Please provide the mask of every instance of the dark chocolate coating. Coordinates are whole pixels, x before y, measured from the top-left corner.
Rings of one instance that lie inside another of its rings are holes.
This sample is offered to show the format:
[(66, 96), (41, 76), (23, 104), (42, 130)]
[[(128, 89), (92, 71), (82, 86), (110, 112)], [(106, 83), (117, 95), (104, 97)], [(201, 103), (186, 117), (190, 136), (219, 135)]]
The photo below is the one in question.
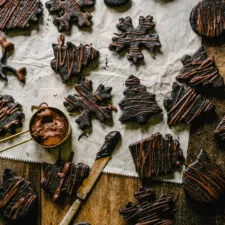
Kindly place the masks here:
[(172, 88), (171, 98), (165, 98), (164, 103), (165, 108), (168, 112), (168, 122), (169, 126), (173, 126), (179, 123), (185, 123), (189, 124), (190, 123), (194, 120), (199, 117), (203, 114), (213, 111), (215, 107), (212, 102), (204, 97), (193, 89), (189, 88), (185, 91), (184, 87), (174, 82)]
[(203, 0), (194, 7), (191, 13), (190, 18), (190, 23), (193, 30), (199, 35), (208, 38), (213, 38), (218, 37), (224, 33), (225, 27), (225, 1), (223, 0)]
[(105, 136), (105, 141), (104, 143), (100, 149), (96, 156), (96, 160), (98, 160), (98, 159), (111, 156), (116, 147), (121, 140), (122, 137), (121, 136), (120, 132), (116, 131), (113, 131), (111, 132)]
[(156, 47), (161, 47), (160, 40), (159, 42), (159, 37), (156, 33), (150, 32), (154, 29), (155, 25), (153, 21), (153, 17), (149, 15), (146, 18), (142, 16), (139, 17), (139, 24), (137, 28), (133, 27), (132, 19), (130, 17), (122, 18), (119, 19), (119, 24), (117, 24), (117, 28), (121, 31), (120, 33), (116, 34), (116, 36), (112, 38), (112, 42), (109, 47), (111, 50), (115, 50), (116, 52), (120, 52), (126, 49), (128, 49), (128, 54), (127, 58), (134, 63), (138, 63), (140, 61), (144, 59), (144, 57), (141, 51), (144, 46), (149, 52), (153, 52)]
[(214, 133), (220, 140), (225, 141), (225, 114), (220, 120), (214, 132)]
[(70, 42), (66, 42), (66, 46), (64, 45), (65, 39), (64, 35), (60, 35), (58, 39), (58, 44), (54, 44), (52, 45), (54, 52), (54, 57), (55, 57), (51, 62), (51, 66), (53, 70), (61, 76), (63, 83), (67, 83), (73, 76), (78, 76), (81, 74), (82, 68), (87, 67), (90, 62), (98, 58), (99, 56), (99, 51), (98, 51), (91, 46), (89, 45), (83, 45), (77, 46)]
[(140, 179), (145, 180), (150, 179), (155, 176), (163, 174), (167, 174), (173, 171), (182, 164), (183, 164), (184, 160), (183, 153), (180, 147), (180, 144), (178, 140), (174, 140), (172, 136), (168, 134), (164, 137), (159, 133), (155, 133), (151, 137), (130, 145), (129, 147), (136, 169), (136, 170), (139, 175)]
[(22, 29), (30, 27), (31, 22), (32, 23), (37, 23), (42, 15), (43, 13), (43, 6), (40, 0), (2, 0), (4, 1), (0, 1), (0, 30), (17, 29)]
[(92, 0), (50, 0), (45, 3), (47, 9), (48, 9), (51, 14), (56, 14), (57, 16), (54, 20), (53, 22), (55, 26), (57, 26), (58, 30), (61, 31), (69, 30), (73, 24), (77, 24), (80, 28), (85, 26), (90, 27), (91, 25), (91, 15), (89, 12), (85, 12), (85, 9), (89, 7), (93, 7), (96, 1)]
[(124, 5), (128, 3), (130, 1), (128, 0), (104, 0), (105, 4), (109, 6), (114, 7)]
[(6, 39), (0, 36), (0, 43), (2, 51), (2, 54), (0, 58), (0, 78), (6, 81), (8, 81), (7, 74), (10, 73), (16, 76), (21, 82), (25, 82), (26, 69), (27, 68), (23, 67), (17, 70), (10, 66), (9, 66), (6, 64), (7, 56), (8, 51), (14, 48), (14, 47), (13, 43), (9, 42), (6, 41)]
[(109, 121), (112, 120), (112, 111), (117, 109), (108, 103), (111, 99), (111, 92), (112, 88), (110, 87), (105, 87), (104, 85), (100, 84), (95, 92), (93, 92), (92, 83), (92, 82), (82, 77), (80, 83), (75, 85), (75, 88), (78, 93), (79, 94), (72, 95), (68, 95), (68, 96), (65, 100), (64, 105), (68, 111), (69, 112), (81, 112), (81, 115), (75, 120), (81, 130), (84, 130), (92, 127), (91, 121), (92, 119), (92, 115), (95, 115), (97, 119), (101, 122)]
[(194, 201), (203, 205), (206, 204), (211, 204), (219, 200), (222, 195), (225, 191), (225, 176), (221, 168), (220, 168), (210, 159), (205, 151), (201, 150), (200, 154), (198, 155), (197, 160), (188, 166), (184, 173), (183, 180), (183, 187), (188, 196)]
[(6, 95), (0, 95), (0, 120), (1, 118), (0, 125), (0, 136), (4, 136), (6, 133), (10, 133), (12, 134), (16, 133), (16, 129), (22, 127), (22, 121), (25, 116), (23, 112), (22, 114), (22, 106), (14, 100), (12, 96)]
[(50, 194), (53, 198), (53, 202), (59, 199), (62, 193), (69, 195), (75, 194), (82, 183), (84, 179), (88, 177), (90, 169), (87, 165), (80, 163), (76, 165), (74, 163), (70, 162), (64, 162), (60, 160), (55, 164), (51, 164), (45, 163), (43, 165), (44, 174), (44, 178), (41, 185), (44, 190), (50, 193)]
[(120, 210), (120, 214), (123, 216), (125, 221), (130, 225), (140, 225), (144, 224), (159, 225), (172, 225), (172, 221), (171, 219), (173, 218), (176, 211), (175, 208), (175, 204), (170, 196), (162, 195), (157, 199), (156, 199), (154, 191), (151, 189), (140, 188), (139, 192), (135, 193), (135, 197), (140, 202), (137, 204), (131, 203), (133, 202), (128, 202), (125, 207), (125, 208)]
[(151, 117), (162, 112), (162, 109), (158, 106), (156, 102), (155, 95), (151, 93), (147, 92), (147, 90), (146, 86), (140, 84), (140, 80), (136, 77), (132, 75), (131, 74), (127, 80), (126, 80), (125, 84), (127, 88), (123, 93), (125, 96), (124, 100), (122, 100), (119, 104), (120, 107), (123, 112), (119, 120), (124, 123), (125, 122), (136, 122), (139, 124), (146, 124)]
[(208, 89), (209, 88), (224, 88), (224, 82), (223, 78), (220, 74), (216, 65), (215, 62), (214, 58), (208, 56), (203, 46), (201, 47), (200, 47), (198, 51), (193, 54), (192, 56), (186, 55), (182, 58), (182, 63), (184, 67), (183, 68), (180, 73), (176, 78), (179, 82), (183, 82), (199, 90), (202, 90), (202, 88)]
[(18, 220), (24, 218), (30, 211), (37, 197), (37, 196), (33, 189), (32, 185), (28, 181), (21, 177), (16, 176), (14, 172), (13, 171), (9, 169), (5, 169), (3, 177), (3, 182), (0, 187), (0, 211), (3, 216), (8, 219), (13, 221), (14, 220)]

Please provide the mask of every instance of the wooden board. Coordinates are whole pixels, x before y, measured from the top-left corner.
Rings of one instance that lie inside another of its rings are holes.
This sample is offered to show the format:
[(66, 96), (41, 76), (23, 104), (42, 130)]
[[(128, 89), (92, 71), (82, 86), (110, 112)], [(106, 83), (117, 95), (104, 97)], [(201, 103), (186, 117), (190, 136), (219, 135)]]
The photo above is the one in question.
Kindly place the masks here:
[[(93, 225), (125, 225), (123, 220), (118, 211), (123, 207), (127, 201), (134, 201), (133, 193), (137, 191), (140, 184), (139, 180), (134, 178), (103, 174), (90, 196), (83, 206), (75, 221), (76, 222), (86, 221)], [(39, 201), (34, 210), (34, 214), (25, 221), (16, 224), (31, 225), (57, 225), (65, 214), (73, 201), (73, 198), (67, 198), (65, 201), (58, 204), (52, 202), (48, 195), (42, 190), (40, 188), (41, 169), (40, 165), (23, 163), (5, 160), (0, 160), (0, 175), (2, 175), (4, 168), (11, 168), (17, 172), (20, 175), (25, 177), (33, 183), (39, 196)], [(225, 225), (225, 211), (213, 216), (201, 216), (192, 210), (188, 208), (184, 192), (183, 193), (182, 185), (162, 183), (164, 184), (155, 184), (151, 187), (156, 190), (157, 195), (161, 195), (162, 193), (171, 194), (176, 200), (176, 206), (177, 210), (176, 217), (173, 224), (182, 225)], [(187, 162), (192, 162), (203, 147), (209, 154), (223, 169), (225, 172), (225, 149), (221, 149), (216, 143), (214, 139), (213, 132), (217, 122), (216, 118), (212, 118), (211, 122), (205, 123), (199, 122), (191, 126), (191, 134), (190, 138)], [(213, 46), (210, 47), (208, 43), (205, 43), (206, 49), (210, 56), (214, 56), (221, 73), (225, 77), (225, 45)], [(225, 112), (225, 97), (224, 99), (218, 100), (213, 99), (217, 108), (216, 110), (219, 116)], [(9, 223), (5, 222), (1, 225), (6, 225)]]

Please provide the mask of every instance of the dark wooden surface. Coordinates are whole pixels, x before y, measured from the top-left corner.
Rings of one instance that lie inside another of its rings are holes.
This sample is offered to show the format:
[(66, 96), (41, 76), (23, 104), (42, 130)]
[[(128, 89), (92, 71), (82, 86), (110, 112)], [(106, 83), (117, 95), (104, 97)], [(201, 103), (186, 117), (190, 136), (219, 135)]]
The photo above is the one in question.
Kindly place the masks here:
[[(125, 223), (117, 211), (124, 206), (127, 201), (134, 201), (133, 193), (137, 191), (140, 184), (138, 180), (134, 178), (103, 174), (90, 196), (83, 206), (75, 221), (76, 222), (86, 221), (93, 225), (124, 225)], [(36, 205), (32, 216), (29, 216), (26, 221), (22, 221), (16, 224), (29, 225), (57, 225), (63, 217), (69, 208), (74, 199), (68, 197), (65, 201), (58, 204), (52, 202), (48, 195), (41, 190), (40, 185), (40, 180), (42, 175), (41, 166), (37, 164), (30, 164), (5, 160), (0, 160), (0, 175), (2, 175), (4, 168), (11, 168), (20, 175), (25, 177), (33, 183), (39, 196), (39, 200)], [(218, 119), (225, 111), (225, 100), (223, 99), (218, 100), (212, 99), (216, 105), (216, 110), (218, 117), (213, 116), (209, 121), (204, 123), (200, 120), (191, 126), (191, 134), (189, 144), (187, 163), (191, 163), (195, 159), (201, 148), (207, 151), (212, 158), (225, 170), (225, 149), (217, 144), (213, 135), (213, 131), (216, 125)], [(173, 224), (180, 225), (225, 225), (225, 211), (212, 216), (207, 215), (203, 216), (200, 215), (188, 207), (184, 192), (181, 185), (164, 183), (162, 184), (156, 184), (152, 186), (156, 191), (157, 195), (164, 193), (172, 195), (176, 201), (177, 214)], [(213, 43), (205, 43), (206, 49), (210, 56), (214, 56), (221, 73), (225, 77), (225, 44), (215, 46)], [(5, 220), (4, 225), (8, 224)]]

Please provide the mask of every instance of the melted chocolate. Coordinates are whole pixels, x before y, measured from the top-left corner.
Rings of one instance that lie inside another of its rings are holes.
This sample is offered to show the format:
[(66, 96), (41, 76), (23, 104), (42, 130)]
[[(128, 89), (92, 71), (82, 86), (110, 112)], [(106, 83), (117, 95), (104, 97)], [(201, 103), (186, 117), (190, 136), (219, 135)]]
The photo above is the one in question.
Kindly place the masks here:
[(0, 136), (4, 136), (6, 133), (10, 133), (12, 134), (16, 133), (16, 129), (22, 126), (22, 121), (24, 117), (24, 115), (22, 112), (22, 106), (14, 100), (12, 96), (6, 95), (0, 95)]
[(3, 178), (3, 182), (0, 187), (0, 211), (2, 215), (6, 218), (10, 220), (16, 220), (20, 219), (24, 217), (28, 214), (32, 207), (37, 197), (37, 196), (32, 187), (30, 183), (31, 182), (26, 181), (24, 178), (16, 176), (10, 169), (6, 169), (4, 172)]
[(180, 148), (180, 144), (177, 140), (173, 140), (172, 136), (168, 134), (164, 137), (159, 133), (157, 133), (148, 138), (140, 141), (129, 146), (130, 151), (137, 171), (141, 180), (151, 179), (153, 176), (157, 176), (163, 174), (167, 174), (171, 172), (176, 168), (180, 166), (184, 162), (183, 153)]
[(136, 77), (132, 75), (126, 80), (125, 84), (127, 88), (124, 92), (125, 98), (125, 99), (120, 102), (119, 105), (121, 109), (123, 112), (119, 120), (122, 122), (127, 122), (131, 121), (136, 122), (140, 124), (146, 124), (149, 118), (153, 116), (162, 112), (162, 109), (158, 106), (156, 102), (155, 95), (151, 93), (147, 92), (147, 87), (140, 84), (140, 80)]
[(82, 112), (80, 116), (76, 119), (76, 123), (77, 123), (80, 129), (84, 130), (92, 127), (91, 121), (92, 119), (92, 115), (95, 115), (97, 119), (101, 122), (107, 121), (108, 120), (112, 120), (112, 111), (116, 111), (116, 108), (110, 104), (109, 103), (112, 97), (110, 93), (111, 93), (112, 88), (110, 87), (105, 87), (104, 85), (100, 84), (95, 92), (93, 94), (92, 82), (84, 78), (82, 78), (79, 84), (76, 84), (75, 87), (76, 91), (80, 94), (70, 95), (69, 94), (64, 103), (64, 105), (70, 113), (80, 111), (78, 112)]
[(173, 83), (171, 98), (166, 98), (164, 101), (164, 105), (168, 112), (168, 122), (169, 126), (173, 126), (181, 122), (189, 124), (190, 123), (197, 118), (203, 114), (206, 113), (213, 111), (215, 107), (211, 101), (205, 98), (200, 94), (195, 91), (195, 90), (190, 88), (186, 90), (185, 91), (184, 87), (176, 83)]
[(155, 26), (155, 24), (153, 21), (153, 17), (148, 15), (145, 19), (142, 15), (139, 19), (139, 26), (136, 28), (133, 27), (132, 19), (130, 17), (122, 18), (119, 19), (119, 24), (117, 24), (117, 28), (122, 32), (112, 38), (112, 42), (109, 47), (111, 50), (115, 50), (116, 52), (120, 52), (128, 48), (128, 54), (127, 58), (134, 63), (138, 63), (139, 61), (144, 59), (144, 57), (141, 51), (141, 50), (144, 46), (148, 51), (153, 52), (156, 47), (160, 47), (161, 45), (159, 40), (159, 36), (155, 33), (150, 33), (148, 32), (153, 30)]
[(4, 1), (0, 1), (0, 29), (2, 30), (20, 28), (25, 29), (23, 28), (28, 28), (30, 25), (30, 23), (36, 23), (38, 22), (40, 17), (43, 13), (43, 6), (40, 0), (8, 0)]
[(174, 216), (176, 210), (175, 209), (175, 205), (171, 197), (165, 196), (167, 195), (162, 195), (157, 199), (155, 198), (155, 194), (153, 190), (152, 189), (148, 189), (140, 188), (139, 192), (135, 193), (135, 196), (139, 202), (138, 204), (133, 204), (135, 203), (129, 202), (127, 203), (125, 208), (120, 210), (120, 212), (124, 218), (125, 221), (130, 225), (172, 225), (172, 220), (171, 220)]
[(99, 57), (99, 51), (98, 51), (91, 46), (89, 45), (83, 45), (77, 46), (70, 42), (67, 42), (66, 46), (64, 45), (65, 39), (63, 35), (60, 35), (58, 39), (58, 44), (53, 44), (53, 47), (55, 59), (52, 60), (51, 65), (52, 69), (61, 76), (63, 83), (65, 83), (69, 81), (73, 76), (79, 76), (81, 73), (83, 67), (87, 67), (89, 63)]

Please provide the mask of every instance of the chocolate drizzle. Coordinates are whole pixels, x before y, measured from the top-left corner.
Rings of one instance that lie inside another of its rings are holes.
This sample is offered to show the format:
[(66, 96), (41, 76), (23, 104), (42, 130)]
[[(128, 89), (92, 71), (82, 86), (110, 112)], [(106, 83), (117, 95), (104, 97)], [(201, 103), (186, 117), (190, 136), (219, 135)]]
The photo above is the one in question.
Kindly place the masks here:
[(40, 0), (7, 0), (5, 1), (0, 1), (0, 29), (2, 30), (20, 28), (25, 29), (23, 28), (28, 28), (30, 25), (30, 23), (37, 23), (40, 17), (43, 13), (43, 6)]
[(6, 66), (7, 55), (8, 51), (14, 48), (14, 47), (13, 43), (9, 42), (6, 41), (6, 39), (0, 36), (0, 43), (2, 50), (2, 54), (0, 58), (0, 78), (6, 81), (8, 81), (7, 74), (10, 73), (14, 74), (20, 81), (24, 83), (25, 81), (26, 69), (27, 68), (23, 67), (17, 70), (7, 65)]
[(182, 59), (182, 62), (184, 67), (180, 73), (176, 78), (178, 81), (186, 83), (193, 87), (197, 88), (201, 90), (201, 88), (224, 88), (224, 83), (223, 78), (219, 73), (218, 68), (216, 67), (214, 58), (208, 56), (203, 46), (192, 56), (185, 55)]
[(188, 166), (184, 173), (183, 180), (183, 187), (186, 193), (194, 200), (202, 204), (210, 204), (214, 202), (219, 200), (221, 196), (225, 191), (225, 176), (221, 169), (213, 162), (209, 159), (205, 151), (201, 150), (200, 154), (198, 156), (196, 161)]
[(214, 132), (214, 133), (220, 140), (225, 141), (225, 114), (221, 119), (216, 128)]
[(3, 182), (0, 187), (0, 211), (3, 216), (8, 219), (13, 220), (17, 220), (22, 218), (26, 216), (32, 208), (33, 204), (37, 197), (30, 183), (23, 178), (21, 177), (17, 177), (10, 169), (6, 169), (4, 172), (3, 178)]
[(130, 145), (129, 147), (137, 172), (142, 180), (150, 179), (154, 176), (157, 176), (163, 174), (167, 174), (171, 172), (176, 168), (180, 166), (184, 162), (183, 153), (180, 147), (180, 143), (176, 140), (174, 140), (172, 136), (168, 134), (164, 137), (159, 133), (155, 133), (150, 138), (144, 139), (136, 143)]
[(157, 105), (154, 94), (147, 92), (147, 87), (140, 84), (140, 80), (136, 77), (132, 75), (126, 80), (125, 84), (127, 88), (124, 92), (125, 98), (125, 99), (120, 102), (119, 105), (121, 109), (123, 112), (119, 120), (122, 122), (134, 121), (140, 124), (145, 124), (148, 120), (151, 117), (162, 112), (162, 109)]
[(80, 27), (86, 26), (89, 27), (91, 26), (91, 14), (88, 12), (84, 12), (85, 8), (94, 6), (95, 2), (94, 0), (51, 0), (46, 2), (46, 6), (50, 13), (58, 14), (56, 18), (55, 18), (53, 23), (57, 26), (59, 31), (69, 30), (72, 24), (76, 24)]
[(211, 101), (205, 98), (194, 90), (190, 88), (186, 90), (185, 91), (184, 87), (176, 83), (173, 83), (171, 98), (166, 98), (164, 101), (164, 105), (168, 112), (168, 122), (169, 126), (173, 126), (181, 122), (189, 124), (190, 123), (201, 115), (205, 113), (213, 111), (215, 107)]
[(76, 165), (73, 163), (69, 161), (70, 162), (64, 162), (60, 159), (59, 159), (56, 164), (51, 164), (45, 163), (43, 164), (44, 178), (42, 182), (42, 188), (48, 192), (52, 195), (54, 201), (58, 200), (62, 194), (63, 193), (70, 195), (75, 194), (82, 183), (84, 179), (88, 177), (90, 168), (87, 165), (80, 163)]
[(80, 75), (82, 68), (88, 66), (89, 63), (98, 57), (99, 57), (99, 51), (98, 51), (91, 46), (89, 45), (81, 45), (77, 47), (77, 46), (70, 42), (67, 42), (66, 46), (64, 45), (65, 39), (64, 35), (60, 35), (58, 39), (58, 44), (54, 44), (52, 45), (53, 47), (55, 59), (52, 60), (51, 65), (52, 69), (57, 73), (59, 73), (62, 79), (63, 83), (69, 82), (68, 81), (72, 78), (70, 77)]
[(13, 99), (14, 98), (8, 95), (0, 95), (0, 136), (4, 136), (6, 133), (10, 133), (12, 134), (16, 133), (16, 129), (22, 126), (22, 119), (24, 118), (24, 114), (22, 112), (22, 106)]
[(80, 129), (84, 130), (92, 127), (91, 121), (92, 117), (92, 115), (95, 115), (97, 119), (101, 122), (107, 121), (108, 120), (112, 120), (112, 111), (118, 111), (115, 107), (108, 103), (111, 99), (111, 93), (110, 95), (112, 88), (110, 87), (105, 87), (104, 85), (100, 84), (95, 92), (93, 94), (92, 82), (84, 78), (82, 78), (80, 82), (80, 83), (75, 85), (75, 88), (78, 93), (78, 96), (77, 94), (73, 95), (68, 95), (68, 96), (65, 100), (64, 105), (70, 113), (78, 111), (82, 112), (80, 116), (75, 120), (77, 124), (78, 124)]
[(105, 141), (104, 143), (100, 149), (96, 156), (96, 160), (98, 160), (98, 159), (111, 156), (116, 147), (121, 140), (121, 136), (120, 132), (116, 131), (113, 131), (111, 132), (105, 136)]
[(142, 16), (140, 16), (139, 21), (139, 26), (136, 28), (133, 27), (132, 19), (130, 17), (122, 18), (119, 19), (119, 24), (117, 24), (117, 28), (122, 32), (112, 38), (112, 42), (109, 47), (111, 50), (115, 50), (116, 52), (120, 52), (125, 49), (128, 48), (128, 54), (127, 58), (134, 63), (138, 63), (138, 61), (145, 59), (141, 51), (141, 50), (144, 46), (148, 51), (153, 52), (156, 47), (160, 47), (161, 45), (159, 40), (159, 36), (155, 33), (151, 33), (148, 31), (152, 31), (155, 26), (155, 24), (153, 21), (153, 17), (151, 16), (147, 16), (146, 18)]
[(149, 188), (149, 189), (140, 188), (139, 192), (135, 193), (135, 196), (139, 203), (137, 204), (130, 202), (127, 203), (125, 208), (120, 210), (120, 212), (124, 218), (125, 221), (130, 225), (169, 225), (173, 224), (171, 219), (173, 218), (176, 211), (175, 209), (175, 205), (171, 197), (165, 195), (161, 195), (158, 199), (155, 198), (155, 194), (153, 190)]
[(195, 7), (193, 9), (190, 16), (190, 21), (192, 29), (199, 35), (208, 38), (214, 38), (219, 36), (224, 33), (225, 27), (225, 1), (223, 0), (203, 0)]

